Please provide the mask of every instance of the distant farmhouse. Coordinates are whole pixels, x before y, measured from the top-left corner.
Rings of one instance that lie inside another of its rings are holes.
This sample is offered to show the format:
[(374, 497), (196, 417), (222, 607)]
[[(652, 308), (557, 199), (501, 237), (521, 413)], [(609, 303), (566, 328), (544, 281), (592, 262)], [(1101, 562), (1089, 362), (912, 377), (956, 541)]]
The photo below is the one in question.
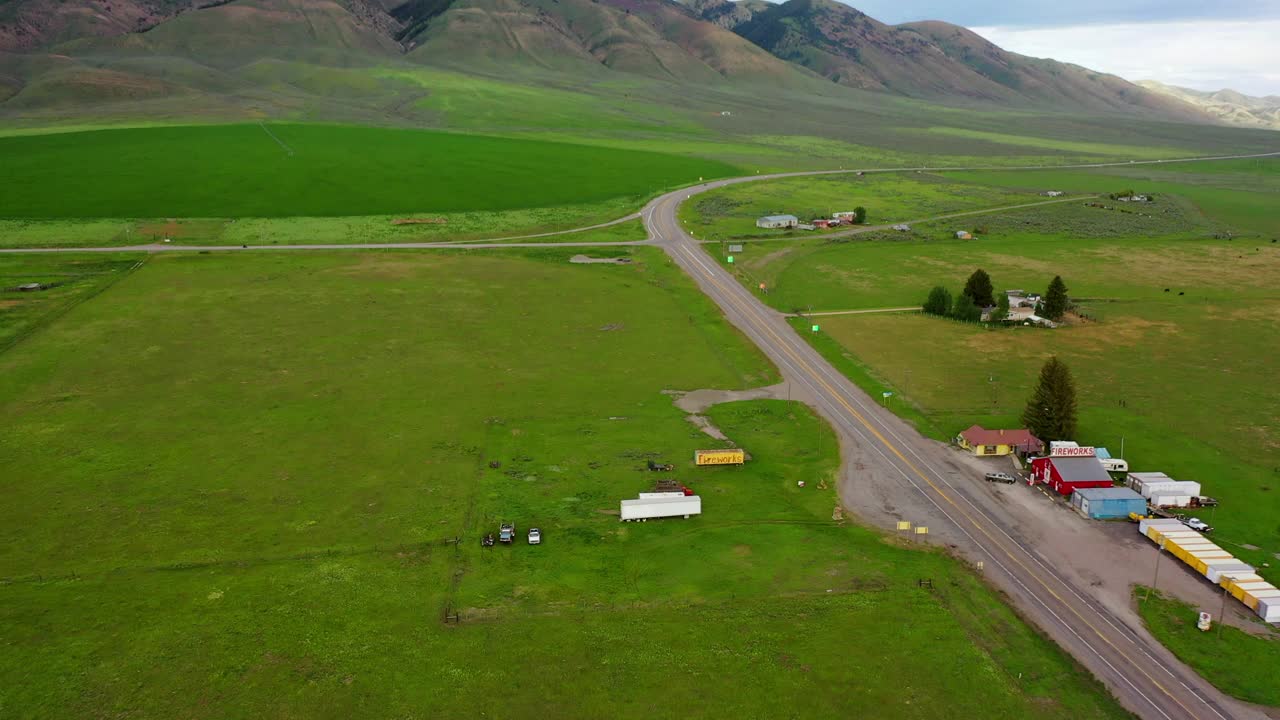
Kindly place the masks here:
[(759, 218), (756, 222), (757, 228), (772, 229), (776, 229), (795, 228), (799, 223), (799, 218), (793, 215), (773, 215)]

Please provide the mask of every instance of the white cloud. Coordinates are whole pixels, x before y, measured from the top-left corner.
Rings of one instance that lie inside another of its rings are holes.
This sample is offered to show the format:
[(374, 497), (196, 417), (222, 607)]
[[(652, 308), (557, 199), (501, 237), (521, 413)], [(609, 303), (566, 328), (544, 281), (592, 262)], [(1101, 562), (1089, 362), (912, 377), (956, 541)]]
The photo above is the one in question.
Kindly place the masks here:
[(1280, 46), (1275, 42), (1280, 36), (1280, 20), (1261, 20), (1253, 22), (1212, 21), (1084, 25), (1047, 28), (973, 27), (974, 31), (1008, 51), (1073, 63), (1133, 80), (1152, 79), (1169, 84), (1204, 90), (1217, 90), (1228, 87), (1252, 95), (1280, 95)]

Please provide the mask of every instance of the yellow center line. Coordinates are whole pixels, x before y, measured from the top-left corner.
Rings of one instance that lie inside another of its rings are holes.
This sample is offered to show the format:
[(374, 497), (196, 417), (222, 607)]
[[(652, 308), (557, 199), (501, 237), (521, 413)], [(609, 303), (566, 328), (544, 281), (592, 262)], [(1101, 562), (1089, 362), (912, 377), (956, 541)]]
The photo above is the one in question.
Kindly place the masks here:
[[(1127, 653), (1118, 647), (1083, 615), (1051, 588), (1041, 575), (1021, 561), (967, 511), (924, 473), (875, 427), (801, 357), (746, 303), (741, 300), (710, 271), (704, 267), (703, 271), (710, 282), (716, 285), (745, 317), (750, 317), (757, 327), (777, 340), (786, 354), (807, 373), (808, 377), (820, 385), (868, 431), (873, 435), (910, 470), (965, 518), (971, 525), (999, 547), (1006, 557), (1034, 579), (1057, 601), (1065, 607), (1091, 630), (1095, 635), (1137, 668), (1151, 683), (1193, 717), (1200, 717), (1185, 705)], [(682, 245), (680, 249), (688, 253), (691, 258), (697, 260), (687, 245)]]

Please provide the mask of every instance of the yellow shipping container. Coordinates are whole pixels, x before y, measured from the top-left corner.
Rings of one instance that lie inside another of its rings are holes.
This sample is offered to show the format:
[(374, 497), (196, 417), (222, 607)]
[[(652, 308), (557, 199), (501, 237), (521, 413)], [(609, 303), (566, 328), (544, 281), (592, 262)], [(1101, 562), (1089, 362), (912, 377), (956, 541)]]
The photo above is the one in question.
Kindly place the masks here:
[(1239, 598), (1244, 604), (1252, 610), (1256, 611), (1258, 603), (1258, 599), (1248, 591), (1244, 591)]

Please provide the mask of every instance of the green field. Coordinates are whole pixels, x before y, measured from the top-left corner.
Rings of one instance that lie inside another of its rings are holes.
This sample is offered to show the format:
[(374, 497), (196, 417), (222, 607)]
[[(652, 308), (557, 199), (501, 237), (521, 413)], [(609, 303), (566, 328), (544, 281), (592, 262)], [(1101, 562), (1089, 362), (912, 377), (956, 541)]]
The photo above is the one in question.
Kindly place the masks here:
[(2, 215), (11, 218), (170, 218), (340, 216), (430, 212), (489, 211), (588, 204), (620, 197), (639, 199), (701, 178), (738, 174), (733, 167), (717, 161), (657, 153), (530, 140), (351, 126), (273, 123), (124, 129), (0, 138), (0, 185), (6, 187)]
[(1178, 195), (1190, 201), (1211, 218), (1238, 233), (1261, 234), (1268, 238), (1280, 235), (1280, 216), (1275, 211), (1277, 194), (1280, 190), (1280, 158), (1199, 163), (1174, 163), (1115, 168), (1098, 171), (1056, 171), (1010, 172), (1002, 171), (947, 173), (948, 178), (1012, 189), (1051, 188), (1066, 191), (1111, 193), (1131, 188), (1139, 192)]
[[(160, 256), (0, 356), (0, 487), (7, 499), (0, 510), (0, 708), (6, 716), (253, 717), (653, 716), (656, 692), (669, 707), (705, 707), (752, 716), (873, 714), (877, 717), (1124, 717), (1095, 681), (1022, 623), (972, 572), (941, 553), (901, 548), (870, 531), (833, 520), (835, 444), (829, 429), (801, 406), (773, 400), (717, 406), (708, 417), (753, 456), (743, 469), (693, 469), (691, 450), (716, 444), (689, 424), (662, 390), (754, 386), (776, 381), (775, 373), (660, 252), (631, 249), (632, 265), (571, 266), (567, 249), (422, 255), (403, 252)], [(676, 477), (701, 492), (706, 514), (695, 519), (630, 525), (617, 523), (617, 501), (651, 485), (646, 457), (676, 461)], [(477, 539), (504, 519), (544, 529), (544, 545), (482, 549)], [(442, 622), (448, 609), (462, 613), (458, 625)]]
[[(944, 285), (957, 295), (973, 269), (985, 268), (997, 287), (1043, 292), (1052, 276), (1060, 273), (1090, 322), (1050, 331), (1022, 328), (997, 331), (919, 315), (872, 314), (820, 316), (821, 338), (804, 333), (827, 356), (873, 395), (890, 389), (901, 402), (894, 408), (928, 435), (944, 440), (973, 423), (1015, 425), (1044, 358), (1056, 353), (1076, 374), (1081, 400), (1080, 441), (1124, 452), (1132, 467), (1202, 481), (1206, 493), (1223, 501), (1210, 516), (1221, 542), (1257, 566), (1280, 552), (1280, 528), (1273, 519), (1280, 506), (1279, 391), (1265, 380), (1280, 349), (1280, 308), (1272, 287), (1280, 272), (1280, 247), (1251, 233), (1225, 237), (1243, 219), (1232, 210), (1273, 195), (1208, 185), (1214, 178), (1230, 186), (1258, 165), (1209, 163), (1201, 173), (1182, 172), (1204, 185), (1184, 183), (1141, 208), (1104, 200), (1105, 208), (1088, 207), (1083, 201), (915, 226), (912, 233), (873, 233), (848, 240), (750, 244), (736, 256), (732, 269), (748, 288), (767, 284), (766, 302), (783, 311), (918, 307), (931, 286)], [(1134, 179), (1110, 173), (1069, 188), (1076, 191), (1127, 187)], [(1027, 189), (1046, 187), (1042, 173), (1003, 174), (1003, 185)], [(984, 231), (974, 241), (957, 241), (951, 236), (956, 228)], [(1197, 201), (1197, 190), (1227, 199), (1218, 206)]]
[(825, 232), (762, 230), (755, 226), (756, 219), (765, 215), (790, 214), (806, 220), (831, 216), (834, 212), (851, 211), (858, 206), (867, 207), (867, 224), (883, 224), (907, 221), (959, 211), (1020, 204), (1044, 199), (1027, 192), (1015, 192), (974, 184), (957, 182), (931, 175), (874, 173), (862, 176), (844, 175), (793, 178), (728, 186), (701, 195), (681, 207), (680, 216), (691, 232), (701, 239), (722, 240), (757, 237), (820, 236)]
[[(1246, 701), (1263, 705), (1280, 706), (1280, 686), (1274, 682), (1274, 669), (1280, 666), (1280, 634), (1262, 629), (1259, 634), (1251, 634), (1216, 621), (1219, 606), (1199, 608), (1168, 597), (1158, 592), (1149, 596), (1147, 587), (1137, 587), (1135, 591), (1135, 601), (1147, 627), (1154, 636), (1174, 653), (1177, 658), (1195, 669), (1216, 686), (1228, 694)], [(1203, 632), (1196, 627), (1198, 614), (1202, 609), (1215, 616), (1215, 623), (1209, 632)]]
[[(474, 211), (365, 216), (214, 219), (0, 219), (0, 247), (97, 247), (163, 243), (167, 238), (172, 244), (211, 246), (325, 244), (351, 244), (472, 241), (568, 231), (609, 222), (633, 213), (639, 202), (636, 198), (616, 198), (596, 203), (487, 212)], [(593, 241), (644, 240), (647, 236), (638, 221), (560, 237), (552, 234), (541, 241)], [(405, 219), (432, 220), (424, 223), (396, 223)]]

